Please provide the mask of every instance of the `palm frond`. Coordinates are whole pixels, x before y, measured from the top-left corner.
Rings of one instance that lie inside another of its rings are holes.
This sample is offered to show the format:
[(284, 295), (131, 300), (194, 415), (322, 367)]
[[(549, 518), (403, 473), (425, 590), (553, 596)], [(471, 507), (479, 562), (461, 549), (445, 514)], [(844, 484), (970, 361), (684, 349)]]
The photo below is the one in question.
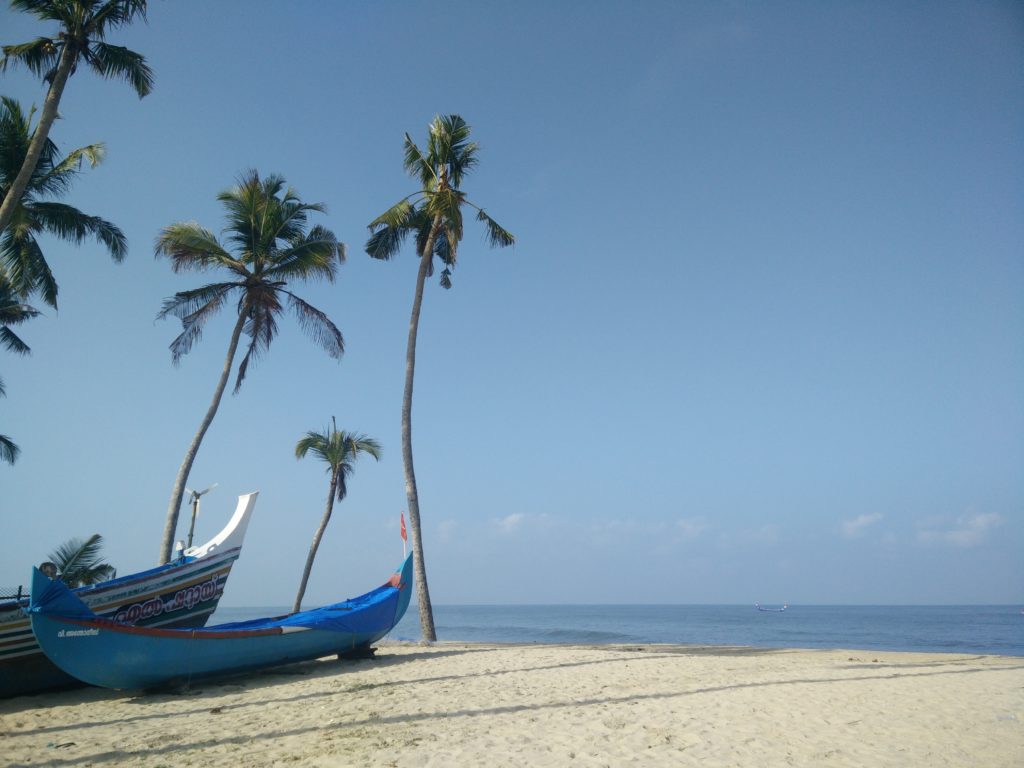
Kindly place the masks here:
[(394, 227), (404, 227), (409, 225), (410, 221), (418, 213), (418, 206), (410, 199), (420, 194), (416, 193), (403, 199), (388, 209), (372, 221), (367, 227), (372, 230), (383, 226)]
[(309, 304), (289, 291), (283, 291), (288, 297), (290, 306), (301, 328), (310, 338), (315, 343), (326, 351), (328, 355), (335, 359), (340, 359), (345, 351), (343, 335), (325, 313)]
[(478, 221), (485, 222), (487, 229), (487, 237), (491, 247), (505, 247), (514, 245), (516, 237), (499, 225), (480, 207), (476, 217)]
[(106, 153), (105, 143), (99, 142), (72, 150), (57, 164), (52, 166), (39, 181), (37, 186), (42, 189), (57, 179), (62, 186), (66, 186), (80, 172), (83, 159), (93, 168), (97, 167), (105, 159)]
[(423, 190), (432, 189), (439, 181), (436, 170), (428, 159), (417, 146), (407, 132), (404, 138), (404, 159), (403, 163), (405, 171), (414, 178), (419, 178)]
[(82, 55), (91, 68), (104, 78), (123, 80), (130, 84), (140, 99), (149, 94), (152, 90), (154, 79), (153, 73), (142, 55), (127, 48), (96, 41), (91, 44)]
[(155, 256), (167, 256), (171, 261), (171, 269), (176, 273), (188, 270), (203, 271), (215, 267), (224, 267), (241, 276), (248, 276), (248, 271), (221, 246), (216, 237), (211, 231), (193, 222), (180, 222), (164, 228), (158, 237), (155, 246)]
[(246, 352), (239, 366), (233, 392), (237, 394), (247, 374), (250, 365), (254, 365), (269, 349), (277, 333), (276, 315), (280, 313), (281, 307), (275, 288), (268, 286), (259, 286), (249, 289), (246, 300), (250, 302), (251, 310), (242, 331), (251, 339)]
[(390, 227), (384, 226), (373, 233), (368, 239), (364, 247), (365, 252), (372, 258), (380, 260), (390, 260), (399, 250), (409, 230), (401, 227)]
[(0, 346), (16, 354), (26, 355), (31, 352), (30, 347), (26, 344), (10, 329), (4, 326), (0, 326)]
[(409, 232), (422, 227), (424, 213), (420, 207), (410, 201), (410, 196), (396, 204), (368, 224), (372, 234), (364, 246), (365, 252), (373, 258), (381, 260), (389, 260), (396, 255)]
[(147, 0), (107, 0), (101, 7), (92, 14), (92, 24), (99, 36), (105, 35), (106, 30), (126, 25), (139, 16), (145, 22), (147, 11)]
[(449, 238), (449, 244), (456, 243), (463, 238), (463, 226), (461, 206), (465, 199), (465, 195), (460, 191), (453, 189), (445, 189), (440, 191), (429, 194), (426, 203), (426, 211), (433, 216), (441, 216), (444, 221)]
[(474, 142), (469, 141), (471, 130), (469, 126), (460, 115), (453, 114), (442, 116), (437, 116), (431, 124), (428, 155), (433, 165), (447, 167), (449, 184), (457, 188), (461, 186), (463, 178), (477, 163), (476, 153), (479, 146)]
[(286, 280), (294, 278), (309, 279), (323, 279), (333, 283), (337, 270), (337, 265), (344, 262), (346, 253), (344, 244), (339, 242), (333, 232), (317, 224), (306, 234), (301, 233), (290, 243), (290, 247), (275, 254), (272, 266), (264, 272), (267, 277), (277, 280)]
[(11, 465), (15, 463), (20, 453), (20, 449), (8, 436), (0, 434), (0, 459)]
[(87, 215), (72, 206), (60, 203), (48, 202), (33, 202), (28, 208), (39, 230), (46, 231), (68, 241), (79, 243), (87, 237), (92, 236), (105, 247), (113, 260), (117, 262), (123, 261), (127, 252), (127, 240), (122, 231), (115, 225), (99, 217)]
[(11, 65), (23, 65), (33, 74), (39, 77), (46, 77), (56, 66), (63, 48), (63, 42), (42, 36), (30, 42), (21, 44), (3, 46), (3, 57), (0, 61), (0, 72), (4, 72)]
[[(24, 299), (37, 293), (47, 305), (57, 308), (58, 285), (36, 239), (26, 227), (15, 224), (6, 231), (0, 240), (0, 268), (14, 291)], [(25, 210), (16, 212), (16, 218), (24, 218)]]
[(161, 310), (156, 319), (162, 319), (168, 316), (178, 317), (182, 323), (183, 330), (169, 345), (172, 355), (172, 361), (175, 365), (179, 364), (181, 357), (188, 353), (195, 342), (199, 340), (206, 322), (221, 308), (230, 292), (239, 287), (237, 283), (216, 283), (192, 290), (179, 292), (173, 297), (164, 300)]
[(111, 566), (100, 561), (103, 539), (99, 534), (94, 534), (86, 539), (72, 539), (62, 544), (53, 552), (47, 556), (57, 567), (61, 580), (72, 586), (96, 583), (110, 577), (114, 570)]

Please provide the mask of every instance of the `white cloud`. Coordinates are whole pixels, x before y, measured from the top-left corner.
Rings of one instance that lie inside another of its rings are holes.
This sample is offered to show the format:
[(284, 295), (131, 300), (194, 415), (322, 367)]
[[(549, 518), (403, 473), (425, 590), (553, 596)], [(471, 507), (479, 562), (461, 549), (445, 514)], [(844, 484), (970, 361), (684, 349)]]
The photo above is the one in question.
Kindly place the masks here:
[(852, 520), (844, 521), (842, 525), (843, 534), (848, 538), (856, 538), (862, 536), (867, 528), (882, 519), (883, 515), (879, 513), (872, 513), (870, 514), (862, 514)]
[(990, 531), (1002, 524), (1002, 517), (996, 513), (969, 513), (958, 518), (953, 526), (932, 527), (921, 530), (918, 534), (919, 541), (926, 543), (935, 543), (964, 548), (974, 547), (984, 542), (987, 538)]
[(520, 528), (525, 518), (524, 513), (514, 513), (496, 521), (500, 532), (506, 535), (510, 534)]

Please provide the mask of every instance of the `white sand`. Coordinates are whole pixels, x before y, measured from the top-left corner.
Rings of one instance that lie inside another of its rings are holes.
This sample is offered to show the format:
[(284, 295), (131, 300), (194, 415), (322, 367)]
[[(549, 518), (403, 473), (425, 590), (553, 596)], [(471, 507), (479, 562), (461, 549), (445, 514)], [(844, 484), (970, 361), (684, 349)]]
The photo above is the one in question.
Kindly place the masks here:
[(0, 765), (264, 766), (618, 766), (622, 765), (781, 766), (954, 766), (994, 768), (1024, 766), (1024, 658), (847, 651), (765, 650), (660, 646), (624, 647), (442, 645), (383, 645), (376, 659), (359, 661), (324, 660), (196, 687), (184, 693), (140, 694), (88, 689), (0, 701)]

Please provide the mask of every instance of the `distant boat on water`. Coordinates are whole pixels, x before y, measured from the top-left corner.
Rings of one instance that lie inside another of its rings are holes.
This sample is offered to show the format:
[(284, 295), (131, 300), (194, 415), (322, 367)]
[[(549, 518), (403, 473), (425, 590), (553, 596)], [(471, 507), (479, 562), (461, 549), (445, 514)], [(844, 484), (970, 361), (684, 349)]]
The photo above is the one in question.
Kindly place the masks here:
[(765, 612), (783, 612), (787, 610), (789, 604), (784, 604), (780, 607), (773, 608), (761, 606), (760, 603), (755, 603), (755, 607), (760, 611)]

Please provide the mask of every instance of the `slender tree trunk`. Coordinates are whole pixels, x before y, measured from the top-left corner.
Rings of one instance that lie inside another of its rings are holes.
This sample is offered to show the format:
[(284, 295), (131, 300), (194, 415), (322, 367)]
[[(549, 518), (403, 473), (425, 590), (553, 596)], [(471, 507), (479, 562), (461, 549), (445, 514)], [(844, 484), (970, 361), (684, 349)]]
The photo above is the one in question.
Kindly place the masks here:
[(321, 541), (332, 514), (334, 501), (337, 491), (338, 478), (340, 471), (340, 467), (332, 469), (330, 486), (325, 511), (319, 526), (314, 536), (307, 558), (298, 592), (291, 612), (295, 613), (299, 612), (313, 564)]
[(35, 170), (52, 125), (57, 116), (60, 99), (78, 54), (70, 40), (66, 39), (54, 77), (46, 96), (38, 124), (34, 132), (21, 168), (0, 205), (0, 233), (6, 230)]
[(426, 276), (431, 263), (434, 244), (441, 225), (441, 218), (438, 214), (434, 219), (431, 230), (424, 248), (418, 273), (410, 324), (407, 348), (405, 386), (404, 390), (401, 421), (402, 449), (414, 565), (414, 574), (423, 640), (429, 642), (437, 641), (423, 555), (418, 494), (413, 464), (411, 437), (411, 417), (416, 348), (419, 320)]
[(201, 442), (217, 411), (231, 371), (234, 358), (247, 314), (248, 307), (244, 306), (234, 327), (223, 369), (211, 403), (198, 431), (190, 444), (176, 478), (170, 499), (166, 517), (159, 558), (159, 564), (167, 563), (170, 559), (174, 539), (176, 532), (181, 502), (187, 480)]

